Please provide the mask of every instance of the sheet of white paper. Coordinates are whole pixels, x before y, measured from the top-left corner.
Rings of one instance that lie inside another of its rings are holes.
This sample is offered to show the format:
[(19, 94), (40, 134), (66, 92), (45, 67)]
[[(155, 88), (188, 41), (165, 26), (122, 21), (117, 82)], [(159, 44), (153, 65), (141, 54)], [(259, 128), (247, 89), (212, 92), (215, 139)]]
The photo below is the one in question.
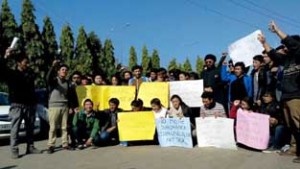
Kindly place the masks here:
[(258, 30), (254, 32), (245, 37), (242, 38), (233, 43), (228, 47), (228, 51), (229, 55), (234, 63), (239, 62), (244, 62), (246, 66), (251, 66), (253, 62), (253, 57), (260, 54), (261, 55), (263, 50), (264, 50), (262, 45), (257, 38), (259, 36), (257, 35), (263, 33), (259, 30)]
[(234, 122), (233, 119), (223, 118), (207, 117), (205, 118), (196, 118), (196, 122), (197, 136), (198, 147), (213, 147), (229, 149), (237, 150), (236, 144), (234, 138), (234, 131), (233, 126)]
[(170, 82), (170, 97), (175, 94), (180, 96), (185, 103), (190, 107), (199, 107), (203, 105), (201, 96), (203, 92), (203, 80), (192, 80), (190, 81), (182, 81)]

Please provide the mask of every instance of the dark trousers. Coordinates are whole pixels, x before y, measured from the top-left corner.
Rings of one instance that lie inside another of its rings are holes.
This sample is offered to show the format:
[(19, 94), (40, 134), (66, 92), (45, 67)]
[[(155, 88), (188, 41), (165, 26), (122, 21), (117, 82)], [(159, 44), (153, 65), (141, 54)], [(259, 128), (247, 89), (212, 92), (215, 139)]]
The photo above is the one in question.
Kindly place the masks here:
[[(76, 126), (75, 126), (72, 128), (74, 136), (75, 136), (75, 140), (76, 139), (78, 144), (80, 145), (85, 143), (84, 140), (86, 140), (90, 138), (91, 130), (87, 129), (84, 125), (80, 125), (80, 124)], [(98, 145), (100, 140), (99, 141), (100, 137), (99, 139), (99, 134), (97, 134), (93, 139), (93, 144)]]
[(19, 135), (18, 135), (20, 128), (21, 123), (24, 118), (25, 124), (26, 134), (27, 146), (33, 146), (33, 134), (34, 130), (35, 114), (35, 107), (21, 104), (12, 103), (10, 109), (9, 113), (11, 120), (11, 131), (10, 142), (11, 148), (12, 150), (16, 150), (18, 149), (18, 145)]

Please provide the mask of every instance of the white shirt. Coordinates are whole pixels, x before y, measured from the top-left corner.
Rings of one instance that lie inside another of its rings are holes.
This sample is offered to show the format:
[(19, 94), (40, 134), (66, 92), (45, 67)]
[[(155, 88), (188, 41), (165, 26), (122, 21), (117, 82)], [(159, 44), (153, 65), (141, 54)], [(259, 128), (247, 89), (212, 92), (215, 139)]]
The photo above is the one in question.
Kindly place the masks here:
[(163, 107), (157, 112), (155, 112), (153, 111), (154, 114), (156, 119), (161, 118), (165, 118), (167, 113), (167, 109)]

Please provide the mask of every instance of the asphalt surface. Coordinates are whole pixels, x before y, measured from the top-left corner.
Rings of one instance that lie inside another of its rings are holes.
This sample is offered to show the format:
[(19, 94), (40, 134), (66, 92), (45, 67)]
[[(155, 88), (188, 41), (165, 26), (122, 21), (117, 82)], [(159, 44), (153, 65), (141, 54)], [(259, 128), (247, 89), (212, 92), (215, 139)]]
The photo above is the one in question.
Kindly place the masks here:
[[(213, 148), (200, 148), (196, 147), (192, 149), (176, 148), (162, 148), (156, 145), (124, 147), (120, 146), (115, 146), (95, 148), (90, 148), (82, 150), (68, 151), (59, 149), (53, 154), (47, 154), (45, 151), (43, 154), (33, 155), (25, 155), (16, 160), (10, 158), (10, 146), (3, 142), (5, 144), (0, 146), (0, 169), (68, 169), (153, 169), (219, 169), (261, 169), (300, 169), (300, 164), (292, 163), (293, 156), (281, 156), (277, 154), (268, 154), (242, 149), (240, 147), (238, 151)], [(45, 140), (35, 142), (36, 147), (42, 150), (46, 148), (47, 141)], [(25, 144), (20, 144), (20, 153), (21, 155), (25, 153)]]

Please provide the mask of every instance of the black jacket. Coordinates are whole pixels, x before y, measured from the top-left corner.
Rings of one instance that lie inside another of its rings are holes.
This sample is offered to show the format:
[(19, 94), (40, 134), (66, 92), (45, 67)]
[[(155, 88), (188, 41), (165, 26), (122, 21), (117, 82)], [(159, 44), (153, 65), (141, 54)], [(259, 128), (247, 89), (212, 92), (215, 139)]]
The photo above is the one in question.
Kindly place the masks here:
[(300, 99), (300, 42), (296, 40), (290, 36), (287, 36), (286, 38), (282, 40), (282, 43), (287, 47), (289, 51), (288, 55), (284, 55), (276, 53), (274, 49), (269, 52), (268, 54), (271, 58), (272, 59), (278, 61), (279, 63), (283, 63), (284, 69), (283, 69), (282, 90), (282, 98), (283, 100), (296, 99)]
[(35, 82), (35, 76), (34, 72), (30, 69), (29, 68), (25, 71), (20, 71), (17, 69), (12, 69), (8, 68), (7, 64), (7, 60), (3, 58), (0, 58), (0, 80), (7, 83), (9, 91), (9, 97), (10, 103), (15, 103), (22, 104), (30, 106), (34, 106), (37, 102), (36, 96), (35, 93), (34, 80)]

